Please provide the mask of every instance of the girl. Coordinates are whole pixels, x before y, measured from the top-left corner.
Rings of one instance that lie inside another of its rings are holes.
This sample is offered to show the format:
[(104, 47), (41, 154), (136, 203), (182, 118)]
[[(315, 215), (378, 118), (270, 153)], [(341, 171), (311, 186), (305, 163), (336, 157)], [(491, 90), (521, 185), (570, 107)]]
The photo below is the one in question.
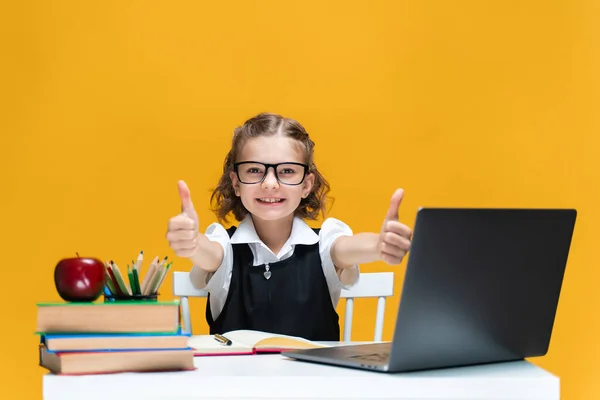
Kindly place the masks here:
[(333, 218), (326, 219), (319, 230), (310, 228), (303, 219), (316, 219), (319, 213), (325, 211), (325, 199), (330, 187), (313, 162), (314, 144), (303, 127), (297, 121), (272, 114), (259, 114), (234, 130), (232, 147), (225, 159), (222, 178), (211, 196), (219, 221), (224, 222), (230, 212), (240, 224), (226, 230), (219, 222), (211, 224), (202, 235), (198, 231), (199, 223), (187, 186), (182, 180), (178, 184), (183, 212), (170, 219), (166, 237), (177, 256), (188, 258), (193, 264), (190, 277), (194, 286), (209, 291), (206, 314), (211, 334), (240, 329), (250, 329), (303, 337), (310, 340), (338, 341), (340, 337), (338, 315), (335, 310), (342, 288), (353, 286), (359, 278), (358, 264), (382, 260), (391, 265), (399, 264), (410, 247), (411, 229), (398, 221), (398, 209), (404, 192), (399, 188), (392, 197), (390, 207), (379, 233), (353, 233), (345, 223)]

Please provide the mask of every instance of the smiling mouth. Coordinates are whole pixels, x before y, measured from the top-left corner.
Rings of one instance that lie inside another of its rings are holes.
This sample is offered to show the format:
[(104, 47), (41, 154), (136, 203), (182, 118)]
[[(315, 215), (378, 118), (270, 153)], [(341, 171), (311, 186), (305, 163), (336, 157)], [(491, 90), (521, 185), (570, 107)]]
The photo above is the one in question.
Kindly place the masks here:
[(280, 198), (261, 198), (257, 199), (259, 202), (269, 204), (275, 204), (283, 202), (286, 199)]

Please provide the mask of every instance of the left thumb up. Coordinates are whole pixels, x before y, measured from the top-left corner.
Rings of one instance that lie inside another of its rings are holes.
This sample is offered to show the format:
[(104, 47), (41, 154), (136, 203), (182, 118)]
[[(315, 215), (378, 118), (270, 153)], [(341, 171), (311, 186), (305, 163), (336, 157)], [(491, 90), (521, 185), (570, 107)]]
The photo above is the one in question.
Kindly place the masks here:
[(382, 226), (378, 247), (379, 254), (381, 259), (390, 265), (399, 264), (402, 260), (410, 248), (411, 241), (410, 241), (412, 233), (409, 227), (403, 224), (399, 220), (399, 210), (404, 194), (403, 189), (397, 189), (392, 196), (389, 207)]
[(386, 221), (390, 220), (394, 220), (399, 221), (399, 208), (401, 204), (404, 194), (404, 189), (397, 189), (394, 193), (392, 197), (390, 202), (390, 206), (387, 212), (385, 219)]

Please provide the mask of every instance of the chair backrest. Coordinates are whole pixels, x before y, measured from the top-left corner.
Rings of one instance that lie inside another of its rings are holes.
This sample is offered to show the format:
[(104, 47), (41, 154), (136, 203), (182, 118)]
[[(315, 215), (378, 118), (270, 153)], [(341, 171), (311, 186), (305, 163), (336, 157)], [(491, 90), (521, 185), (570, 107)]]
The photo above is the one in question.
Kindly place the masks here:
[(384, 321), (386, 297), (392, 296), (394, 291), (394, 272), (382, 272), (378, 273), (360, 273), (359, 280), (352, 288), (342, 290), (340, 298), (346, 298), (345, 317), (343, 335), (343, 341), (351, 341), (354, 298), (378, 298), (375, 326), (374, 341), (382, 341), (382, 337)]
[(181, 312), (184, 324), (182, 332), (192, 334), (191, 315), (188, 297), (207, 297), (209, 292), (196, 288), (192, 283), (189, 276), (189, 272), (173, 272), (173, 295), (180, 297)]
[[(374, 341), (381, 341), (384, 321), (386, 297), (392, 296), (394, 289), (394, 272), (381, 272), (379, 273), (360, 273), (359, 282), (349, 289), (343, 289), (340, 297), (346, 299), (345, 318), (343, 332), (343, 341), (351, 341), (354, 298), (378, 298), (375, 326)], [(173, 272), (173, 295), (180, 297), (182, 317), (184, 322), (183, 331), (191, 334), (192, 330), (190, 309), (189, 304), (188, 297), (208, 297), (208, 292), (204, 290), (198, 289), (192, 285), (188, 272)]]

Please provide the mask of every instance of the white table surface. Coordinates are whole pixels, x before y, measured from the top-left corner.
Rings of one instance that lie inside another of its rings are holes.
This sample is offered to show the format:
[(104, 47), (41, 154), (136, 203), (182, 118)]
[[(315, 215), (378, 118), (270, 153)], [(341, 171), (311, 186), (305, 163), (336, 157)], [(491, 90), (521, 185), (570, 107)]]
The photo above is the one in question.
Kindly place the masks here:
[(147, 373), (129, 373), (77, 376), (60, 376), (47, 373), (43, 379), (43, 400), (105, 400), (210, 399), (403, 399), (485, 399), (554, 400), (559, 399), (559, 378), (526, 361), (520, 361), (487, 365), (404, 373), (384, 373), (308, 363), (289, 359), (278, 354), (195, 357), (197, 369), (193, 371)]

